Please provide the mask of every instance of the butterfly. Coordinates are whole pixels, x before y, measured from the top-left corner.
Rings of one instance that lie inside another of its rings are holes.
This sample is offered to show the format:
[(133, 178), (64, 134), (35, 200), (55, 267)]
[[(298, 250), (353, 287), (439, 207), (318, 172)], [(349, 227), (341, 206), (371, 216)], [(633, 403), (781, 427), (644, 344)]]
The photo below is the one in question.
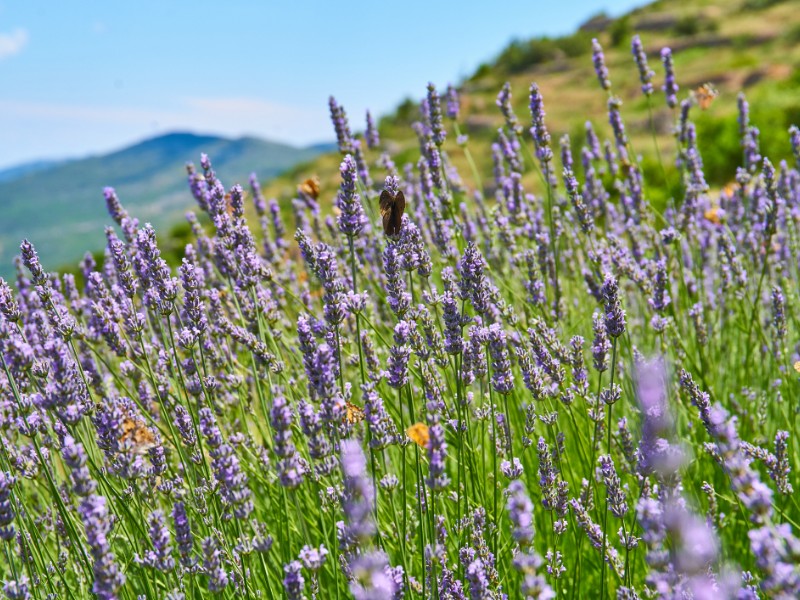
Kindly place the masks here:
[(691, 99), (703, 110), (709, 108), (714, 99), (720, 94), (710, 83), (706, 83), (691, 91)]
[(704, 212), (704, 218), (709, 221), (716, 224), (720, 224), (721, 222), (719, 211), (720, 210), (718, 206), (713, 206)]
[(380, 209), (384, 231), (386, 235), (392, 237), (398, 235), (401, 229), (402, 219), (405, 207), (405, 199), (402, 191), (398, 191), (394, 196), (384, 189), (381, 194), (380, 199)]
[(137, 454), (142, 454), (146, 452), (157, 445), (157, 440), (155, 435), (146, 425), (141, 419), (133, 417), (124, 417), (121, 428), (121, 434), (118, 440), (119, 444), (127, 447), (133, 450)]
[(345, 419), (345, 423), (349, 425), (354, 425), (364, 420), (365, 416), (364, 410), (360, 407), (348, 401), (346, 405)]
[(409, 427), (406, 431), (407, 436), (420, 447), (427, 448), (430, 439), (429, 428), (425, 423), (417, 422)]
[(320, 185), (318, 177), (315, 176), (304, 181), (298, 186), (299, 191), (304, 194), (315, 200), (318, 198), (320, 191)]

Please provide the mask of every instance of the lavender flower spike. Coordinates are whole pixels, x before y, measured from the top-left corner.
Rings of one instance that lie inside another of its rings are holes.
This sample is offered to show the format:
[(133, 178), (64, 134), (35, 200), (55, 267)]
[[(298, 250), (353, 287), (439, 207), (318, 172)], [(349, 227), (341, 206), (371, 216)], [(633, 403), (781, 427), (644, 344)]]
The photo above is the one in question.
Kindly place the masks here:
[(363, 230), (366, 220), (360, 196), (356, 191), (357, 183), (357, 171), (356, 162), (349, 153), (341, 163), (340, 172), (342, 180), (339, 192), (336, 199), (336, 205), (340, 212), (338, 219), (338, 224), (340, 231), (350, 238), (356, 236)]
[(602, 88), (607, 91), (611, 89), (611, 83), (609, 77), (609, 73), (605, 63), (604, 51), (595, 37), (592, 41), (592, 58), (596, 74)]
[(616, 278), (608, 274), (602, 287), (601, 292), (604, 301), (605, 309), (605, 324), (607, 332), (612, 338), (616, 338), (620, 336), (624, 333), (626, 324), (625, 313), (621, 306), (619, 298), (619, 290)]
[(661, 58), (665, 72), (665, 82), (661, 89), (665, 92), (667, 107), (674, 109), (677, 105), (677, 95), (679, 88), (675, 77), (672, 53), (670, 48), (666, 47), (661, 50)]
[(638, 69), (642, 91), (646, 96), (650, 96), (653, 92), (653, 87), (652, 80), (655, 75), (654, 71), (650, 70), (647, 64), (647, 59), (645, 51), (639, 35), (634, 35), (632, 39), (632, 53)]
[(433, 83), (428, 83), (427, 90), (427, 102), (429, 114), (428, 113), (432, 136), (434, 142), (437, 147), (441, 147), (446, 138), (446, 132), (444, 128), (442, 114), (440, 98)]
[(125, 575), (116, 563), (110, 546), (109, 535), (111, 528), (111, 520), (104, 497), (93, 494), (83, 500), (79, 507), (79, 513), (85, 528), (87, 541), (94, 563), (94, 581), (92, 590), (101, 600), (116, 600), (118, 591), (126, 581)]
[(374, 122), (370, 111), (366, 111), (366, 127), (365, 136), (368, 148), (373, 149), (378, 148), (380, 144), (380, 140), (378, 130)]

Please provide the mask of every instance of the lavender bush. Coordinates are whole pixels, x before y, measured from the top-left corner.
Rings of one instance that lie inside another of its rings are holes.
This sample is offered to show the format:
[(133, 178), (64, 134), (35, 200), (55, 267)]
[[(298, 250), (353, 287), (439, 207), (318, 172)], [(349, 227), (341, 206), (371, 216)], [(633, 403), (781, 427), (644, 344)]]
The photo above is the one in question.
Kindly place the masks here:
[[(14, 285), (0, 280), (0, 527), (3, 591), (7, 598), (317, 598), (478, 600), (506, 598), (794, 598), (800, 596), (800, 508), (794, 495), (800, 360), (797, 289), (800, 282), (800, 135), (795, 127), (786, 136), (799, 162), (775, 165), (758, 151), (758, 132), (740, 99), (742, 163), (735, 185), (718, 192), (707, 186), (689, 101), (681, 100), (669, 48), (660, 53), (666, 72), (659, 84), (637, 35), (631, 47), (647, 102), (664, 102), (673, 112), (681, 195), (662, 207), (649, 204), (648, 189), (677, 182), (645, 181), (598, 42), (591, 56), (609, 108), (610, 140), (601, 146), (601, 124), (586, 123), (586, 148), (560, 139), (560, 160), (546, 123), (545, 100), (537, 85), (530, 86), (530, 118), (514, 115), (510, 85), (501, 88), (497, 103), (505, 122), (492, 149), (494, 182), (483, 186), (477, 169), (463, 179), (450, 158), (461, 151), (474, 168), (468, 139), (461, 133), (458, 90), (428, 86), (416, 131), (420, 158), (398, 172), (368, 113), (365, 139), (354, 136), (344, 109), (331, 97), (330, 110), (342, 155), (339, 192), (320, 195), (306, 182), (291, 201), (266, 200), (252, 176), (252, 209), (242, 186), (223, 187), (206, 155), (187, 174), (199, 212), (188, 216), (195, 237), (176, 272), (162, 259), (155, 230), (128, 214), (112, 189), (104, 191), (111, 219), (105, 261), (84, 260), (81, 279), (46, 272), (30, 242), (23, 241)], [(393, 196), (402, 190), (408, 203), (399, 236), (383, 235), (377, 198), (384, 187)]]

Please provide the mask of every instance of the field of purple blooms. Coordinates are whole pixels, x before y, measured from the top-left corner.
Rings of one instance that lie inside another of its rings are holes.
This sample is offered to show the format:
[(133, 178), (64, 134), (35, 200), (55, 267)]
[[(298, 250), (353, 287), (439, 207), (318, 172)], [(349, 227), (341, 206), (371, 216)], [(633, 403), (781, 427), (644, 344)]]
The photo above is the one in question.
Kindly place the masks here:
[[(797, 598), (800, 594), (800, 507), (793, 493), (799, 391), (800, 130), (786, 132), (797, 163), (775, 165), (761, 155), (745, 97), (739, 99), (742, 159), (735, 185), (717, 191), (707, 186), (691, 116), (702, 107), (677, 87), (669, 49), (662, 50), (663, 84), (657, 82), (636, 36), (632, 52), (647, 101), (665, 103), (673, 110), (678, 156), (662, 156), (680, 178), (681, 195), (661, 207), (648, 203), (648, 189), (678, 182), (644, 181), (599, 44), (593, 46), (600, 93), (606, 93), (613, 138), (602, 144), (588, 122), (585, 148), (552, 143), (539, 88), (530, 86), (530, 118), (513, 114), (508, 85), (497, 96), (506, 124), (498, 133), (493, 174), (457, 174), (447, 154), (454, 142), (471, 160), (469, 141), (460, 133), (458, 93), (451, 87), (442, 99), (431, 84), (417, 125), (421, 158), (399, 173), (370, 120), (363, 138), (353, 136), (344, 109), (331, 99), (332, 118), (343, 158), (335, 201), (305, 181), (292, 201), (294, 235), (282, 215), (290, 201), (266, 200), (254, 175), (249, 200), (242, 186), (223, 187), (206, 156), (187, 172), (199, 214), (188, 216), (195, 237), (176, 273), (161, 256), (153, 228), (128, 214), (111, 187), (104, 194), (112, 221), (104, 264), (85, 259), (81, 277), (46, 273), (31, 242), (23, 241), (15, 285), (0, 280), (0, 527), (3, 592), (7, 598), (317, 598), (477, 600), (507, 598)], [(385, 235), (377, 201), (383, 190), (407, 198), (400, 234)], [(538, 173), (537, 194), (522, 188), (525, 173)]]

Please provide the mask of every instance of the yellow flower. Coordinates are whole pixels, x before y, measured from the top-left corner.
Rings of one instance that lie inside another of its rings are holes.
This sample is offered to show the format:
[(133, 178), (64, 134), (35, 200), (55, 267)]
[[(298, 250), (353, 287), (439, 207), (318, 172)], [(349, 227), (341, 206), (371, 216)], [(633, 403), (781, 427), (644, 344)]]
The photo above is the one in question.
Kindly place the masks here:
[(419, 422), (410, 426), (406, 431), (409, 438), (418, 445), (423, 448), (427, 448), (429, 441), (429, 428), (425, 423)]
[(800, 373), (800, 360), (794, 363), (793, 368), (794, 368), (796, 372)]

